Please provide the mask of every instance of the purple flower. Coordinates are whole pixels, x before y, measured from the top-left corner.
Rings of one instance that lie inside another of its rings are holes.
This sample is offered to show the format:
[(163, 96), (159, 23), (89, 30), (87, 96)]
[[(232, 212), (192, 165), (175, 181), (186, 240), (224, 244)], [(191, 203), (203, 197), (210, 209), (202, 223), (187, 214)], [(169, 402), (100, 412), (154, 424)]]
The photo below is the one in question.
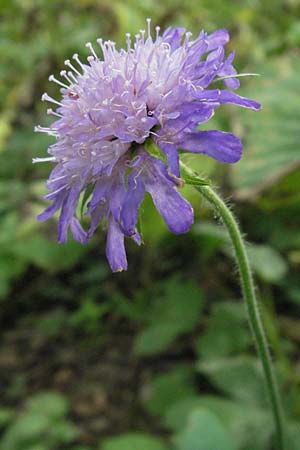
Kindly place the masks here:
[[(197, 127), (211, 118), (216, 108), (225, 103), (230, 103), (257, 110), (261, 107), (258, 103), (229, 91), (209, 87), (214, 80), (224, 77), (224, 84), (231, 89), (239, 88), (239, 82), (232, 64), (234, 53), (224, 57), (224, 45), (230, 40), (227, 30), (219, 30), (209, 35), (202, 31), (193, 41), (191, 33), (182, 28), (169, 28), (161, 35), (157, 26), (155, 39), (151, 38), (150, 22), (148, 18), (148, 31), (141, 30), (132, 45), (130, 34), (126, 35), (127, 49), (116, 50), (114, 42), (98, 40), (104, 59), (99, 57), (90, 43), (86, 44), (91, 53), (86, 64), (82, 63), (76, 53), (73, 57), (74, 65), (68, 60), (64, 62), (70, 71), (61, 71), (62, 82), (52, 75), (48, 78), (60, 85), (62, 97), (60, 103), (44, 93), (41, 100), (55, 103), (57, 110), (48, 109), (48, 113), (58, 117), (49, 128), (37, 126), (36, 131), (45, 132), (56, 137), (56, 141), (48, 150), (50, 158), (36, 158), (33, 162), (50, 161), (56, 164), (50, 175), (47, 185), (49, 192), (44, 198), (53, 202), (38, 216), (39, 220), (46, 220), (59, 210), (58, 239), (62, 244), (66, 241), (69, 228), (75, 240), (86, 243), (100, 224), (107, 229), (107, 257), (113, 271), (126, 270), (127, 266), (124, 238), (129, 235), (138, 245), (142, 242), (137, 227), (139, 207), (147, 190), (150, 194), (157, 209), (173, 233), (183, 233), (188, 231), (193, 222), (193, 209), (178, 191), (181, 186), (178, 149), (194, 153), (203, 153), (223, 162), (234, 163), (241, 157), (242, 145), (239, 139), (233, 134), (215, 130), (203, 131)], [(81, 226), (76, 211), (81, 194), (92, 187), (92, 194), (85, 214), (90, 216), (90, 227), (87, 232)], [(162, 158), (156, 157), (148, 152), (150, 139), (161, 150)]]

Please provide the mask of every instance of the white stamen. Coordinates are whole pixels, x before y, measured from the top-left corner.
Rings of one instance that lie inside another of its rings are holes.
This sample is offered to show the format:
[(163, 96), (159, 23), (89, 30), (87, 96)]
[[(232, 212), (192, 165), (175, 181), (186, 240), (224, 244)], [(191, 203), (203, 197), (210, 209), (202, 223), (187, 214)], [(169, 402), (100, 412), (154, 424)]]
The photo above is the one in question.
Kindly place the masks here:
[(151, 134), (157, 137), (158, 137), (160, 136), (156, 133), (152, 131), (149, 131), (149, 134)]
[(131, 35), (130, 33), (126, 33), (126, 39), (127, 47), (128, 53), (131, 48)]
[(87, 61), (90, 63), (94, 62), (95, 60), (94, 56), (90, 55), (87, 57)]
[(146, 20), (147, 24), (147, 29), (148, 37), (151, 37), (151, 18), (147, 18)]
[(56, 83), (64, 88), (68, 88), (69, 86), (59, 80), (54, 77), (54, 75), (50, 75), (48, 79), (50, 79), (48, 80)]
[(145, 31), (146, 30), (140, 30), (140, 31), (142, 38), (143, 43), (144, 43)]
[(77, 53), (76, 53), (71, 57), (78, 63), (84, 72), (85, 68), (82, 62), (81, 62)]
[(54, 157), (49, 157), (41, 158), (37, 157), (32, 159), (32, 163), (49, 162), (47, 161), (54, 162), (56, 161), (56, 158)]
[(156, 41), (159, 37), (160, 27), (158, 26), (155, 27), (156, 33)]
[(48, 199), (50, 199), (58, 193), (64, 189), (69, 185), (67, 184), (65, 184), (55, 191), (49, 193), (44, 196), (43, 198), (47, 200)]
[(41, 127), (40, 125), (36, 126), (34, 128), (35, 133), (36, 132), (40, 132), (45, 133), (49, 135), (57, 137), (55, 136), (57, 136), (57, 132), (55, 130), (51, 130), (51, 129), (45, 127)]
[(64, 70), (63, 69), (60, 73), (60, 75), (64, 77), (70, 84), (71, 85), (73, 85), (74, 84), (72, 80), (67, 76), (67, 72)]
[(64, 117), (62, 115), (54, 111), (53, 110), (52, 108), (48, 108), (47, 110), (47, 114), (49, 115), (53, 115), (62, 118), (60, 117)]
[(81, 76), (81, 73), (71, 64), (70, 60), (66, 60), (65, 59), (64, 64), (69, 67), (76, 73), (77, 73), (77, 75)]
[(99, 59), (98, 56), (95, 51), (91, 43), (92, 42), (87, 42), (85, 46), (88, 48), (89, 48), (89, 49), (96, 60)]
[(41, 98), (42, 101), (47, 101), (51, 102), (60, 106), (63, 106), (63, 104), (57, 101), (51, 97), (46, 93), (44, 93)]
[(97, 42), (101, 49), (104, 55), (104, 47), (103, 40), (102, 38), (98, 38), (97, 41)]
[(73, 80), (72, 84), (77, 83), (77, 80), (74, 74), (70, 71), (69, 70), (68, 75), (69, 77), (73, 79)]
[(185, 37), (185, 43), (188, 43), (191, 36), (192, 36), (192, 32), (186, 32)]
[[(66, 178), (69, 175), (64, 175), (54, 178), (49, 179), (48, 183), (46, 184), (50, 184), (49, 185), (56, 182)], [(45, 158), (50, 160), (52, 158), (47, 158)], [(53, 159), (55, 159), (56, 161), (56, 159), (54, 156)]]

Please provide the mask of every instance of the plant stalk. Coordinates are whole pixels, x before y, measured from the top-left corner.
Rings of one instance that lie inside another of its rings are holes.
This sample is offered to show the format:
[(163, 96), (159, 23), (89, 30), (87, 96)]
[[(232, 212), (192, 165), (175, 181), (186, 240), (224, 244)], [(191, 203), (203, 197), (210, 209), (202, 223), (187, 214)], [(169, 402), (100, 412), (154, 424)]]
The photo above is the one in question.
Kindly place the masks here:
[[(235, 255), (239, 270), (243, 296), (247, 307), (248, 317), (264, 373), (274, 418), (278, 450), (286, 450), (284, 446), (284, 438), (283, 415), (279, 392), (266, 337), (263, 326), (255, 293), (255, 290), (250, 266), (245, 245), (239, 227), (232, 213), (225, 203), (211, 187), (210, 185), (198, 185), (194, 186), (213, 207), (222, 220), (229, 233), (234, 249)], [(190, 169), (184, 166), (185, 170), (194, 176)]]

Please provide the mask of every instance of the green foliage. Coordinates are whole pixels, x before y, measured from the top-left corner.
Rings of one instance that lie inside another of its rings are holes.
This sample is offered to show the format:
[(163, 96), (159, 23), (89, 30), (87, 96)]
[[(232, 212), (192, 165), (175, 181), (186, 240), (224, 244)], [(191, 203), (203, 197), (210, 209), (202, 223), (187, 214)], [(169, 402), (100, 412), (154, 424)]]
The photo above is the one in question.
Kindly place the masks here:
[(190, 367), (186, 366), (180, 366), (168, 372), (154, 377), (144, 388), (144, 402), (145, 406), (150, 413), (154, 415), (164, 415), (166, 411), (170, 408), (172, 404), (176, 403), (181, 400), (188, 398), (196, 394), (196, 387), (193, 382), (194, 374)]
[[(203, 302), (203, 297), (200, 289), (193, 282), (184, 282), (177, 278), (172, 278), (164, 286), (165, 290), (164, 295), (157, 297), (151, 305), (151, 309), (148, 313), (148, 322), (145, 329), (136, 337), (134, 347), (137, 354), (142, 355), (149, 355), (166, 350), (177, 337), (192, 330), (198, 322)], [(189, 298), (189, 303), (187, 309), (184, 299)]]
[(100, 322), (106, 312), (107, 313), (109, 310), (109, 306), (105, 303), (101, 304), (96, 302), (94, 298), (91, 298), (84, 296), (77, 311), (72, 314), (69, 321), (70, 325), (78, 329), (84, 329), (88, 333), (97, 333), (100, 327)]
[(99, 450), (153, 450), (167, 450), (168, 448), (161, 439), (156, 438), (142, 433), (134, 432), (136, 433), (130, 433), (116, 437), (106, 439)]
[(197, 350), (202, 359), (209, 360), (214, 360), (234, 354), (242, 352), (248, 349), (251, 342), (252, 342), (246, 318), (246, 311), (244, 305), (237, 303), (227, 301), (223, 302), (217, 303), (212, 307), (210, 315), (207, 321), (206, 329), (201, 334), (197, 342)]
[(262, 280), (271, 283), (275, 283), (280, 281), (286, 275), (287, 271), (287, 264), (278, 252), (273, 248), (269, 246), (262, 245), (248, 246), (248, 252), (250, 263), (253, 269)]
[(289, 449), (292, 450), (297, 450), (299, 446), (300, 434), (300, 428), (299, 423), (293, 423), (288, 427), (287, 440), (287, 444)]
[[(251, 243), (247, 246), (247, 250), (251, 266), (253, 270), (263, 281), (271, 283), (277, 283), (281, 281), (287, 272), (287, 265), (284, 259), (276, 249), (270, 246)], [(229, 256), (233, 257), (233, 253), (230, 239), (226, 231), (219, 226), (211, 224), (204, 223), (198, 224), (194, 227), (194, 232), (198, 235), (203, 236), (209, 243), (209, 255), (217, 250), (221, 250)]]
[(221, 422), (214, 414), (207, 410), (203, 409), (195, 409), (188, 418), (186, 427), (175, 436), (175, 446), (176, 450), (215, 450), (216, 448), (219, 450), (237, 450), (230, 435)]
[(60, 445), (65, 445), (73, 441), (77, 434), (74, 426), (69, 422), (65, 418), (68, 408), (65, 398), (57, 394), (51, 393), (41, 393), (30, 399), (25, 408), (15, 419), (7, 429), (4, 434), (0, 442), (0, 450), (33, 450), (37, 449), (44, 450), (53, 450)]
[(218, 359), (208, 361), (200, 362), (198, 366), (199, 370), (207, 375), (212, 383), (219, 389), (239, 400), (245, 401), (246, 404), (251, 404), (261, 406), (265, 406), (267, 402), (267, 397), (265, 392), (264, 377), (256, 359), (247, 356), (241, 357)]
[(173, 404), (166, 413), (164, 421), (167, 426), (175, 431), (181, 428), (188, 421), (188, 417), (200, 408), (209, 411), (218, 418), (234, 439), (234, 442), (237, 448), (243, 450), (265, 450), (268, 446), (272, 430), (272, 421), (267, 411), (250, 405), (245, 406), (245, 403), (234, 401), (215, 396), (202, 395), (197, 397), (192, 397)]
[(12, 409), (3, 407), (1, 408), (0, 409), (0, 429), (2, 429), (4, 427), (13, 419), (14, 415), (14, 411)]
[(263, 109), (259, 115), (249, 115), (249, 131), (246, 138), (247, 151), (238, 165), (234, 168), (232, 180), (239, 196), (245, 198), (249, 198), (267, 186), (273, 185), (281, 176), (290, 171), (300, 164), (299, 142), (300, 138), (299, 124), (300, 116), (298, 98), (300, 91), (300, 83), (298, 73), (300, 68), (293, 56), (279, 57), (272, 63), (261, 67), (258, 72), (263, 74), (260, 80), (255, 79), (251, 84), (251, 95), (256, 97), (263, 104)]
[(61, 245), (53, 240), (51, 241), (42, 236), (34, 236), (29, 240), (24, 240), (15, 245), (14, 252), (19, 258), (27, 263), (33, 264), (38, 267), (49, 271), (50, 272), (56, 272), (67, 269), (74, 266), (82, 257), (86, 250), (83, 246), (72, 240), (65, 245)]

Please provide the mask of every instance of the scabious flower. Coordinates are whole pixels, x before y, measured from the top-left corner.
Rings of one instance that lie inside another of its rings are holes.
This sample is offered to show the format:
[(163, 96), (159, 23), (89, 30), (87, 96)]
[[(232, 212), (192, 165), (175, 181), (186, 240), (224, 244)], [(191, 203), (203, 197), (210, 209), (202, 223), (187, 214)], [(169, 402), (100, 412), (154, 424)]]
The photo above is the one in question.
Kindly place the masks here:
[[(233, 64), (234, 52), (225, 57), (224, 46), (229, 40), (229, 33), (224, 28), (209, 35), (202, 30), (195, 40), (184, 28), (167, 28), (162, 36), (157, 26), (155, 39), (151, 37), (150, 19), (147, 19), (148, 31), (141, 30), (132, 45), (130, 34), (126, 35), (127, 49), (117, 50), (114, 42), (97, 40), (103, 55), (101, 60), (91, 43), (86, 44), (92, 54), (87, 58), (88, 64), (82, 63), (77, 54), (73, 55), (74, 63), (66, 59), (65, 64), (70, 70), (60, 71), (61, 81), (52, 75), (48, 78), (59, 85), (62, 96), (61, 102), (44, 93), (41, 100), (54, 103), (57, 110), (47, 109), (48, 113), (58, 117), (49, 128), (38, 126), (35, 131), (45, 132), (56, 137), (56, 141), (48, 150), (50, 158), (36, 158), (33, 162), (50, 161), (56, 164), (47, 182), (48, 194), (43, 197), (52, 202), (38, 217), (42, 221), (49, 219), (59, 209), (58, 240), (62, 243), (66, 242), (69, 228), (75, 240), (86, 244), (100, 224), (107, 228), (107, 241), (106, 254), (113, 271), (127, 270), (127, 264), (124, 239), (127, 235), (140, 245), (141, 239), (137, 227), (139, 207), (147, 190), (150, 194), (157, 209), (173, 233), (186, 233), (193, 223), (193, 209), (177, 190), (183, 185), (180, 174), (178, 149), (194, 153), (203, 153), (223, 162), (234, 163), (241, 157), (242, 145), (239, 139), (231, 133), (214, 130), (202, 132), (198, 125), (208, 121), (213, 115), (216, 108), (225, 103), (230, 103), (255, 110), (261, 108), (257, 102), (240, 96), (231, 91), (209, 87), (214, 80), (224, 77), (225, 86), (234, 90), (240, 86)], [(86, 191), (92, 193), (85, 213), (90, 216), (90, 229), (84, 230), (76, 214), (80, 195)], [(163, 152), (161, 159), (148, 151), (150, 141)]]

